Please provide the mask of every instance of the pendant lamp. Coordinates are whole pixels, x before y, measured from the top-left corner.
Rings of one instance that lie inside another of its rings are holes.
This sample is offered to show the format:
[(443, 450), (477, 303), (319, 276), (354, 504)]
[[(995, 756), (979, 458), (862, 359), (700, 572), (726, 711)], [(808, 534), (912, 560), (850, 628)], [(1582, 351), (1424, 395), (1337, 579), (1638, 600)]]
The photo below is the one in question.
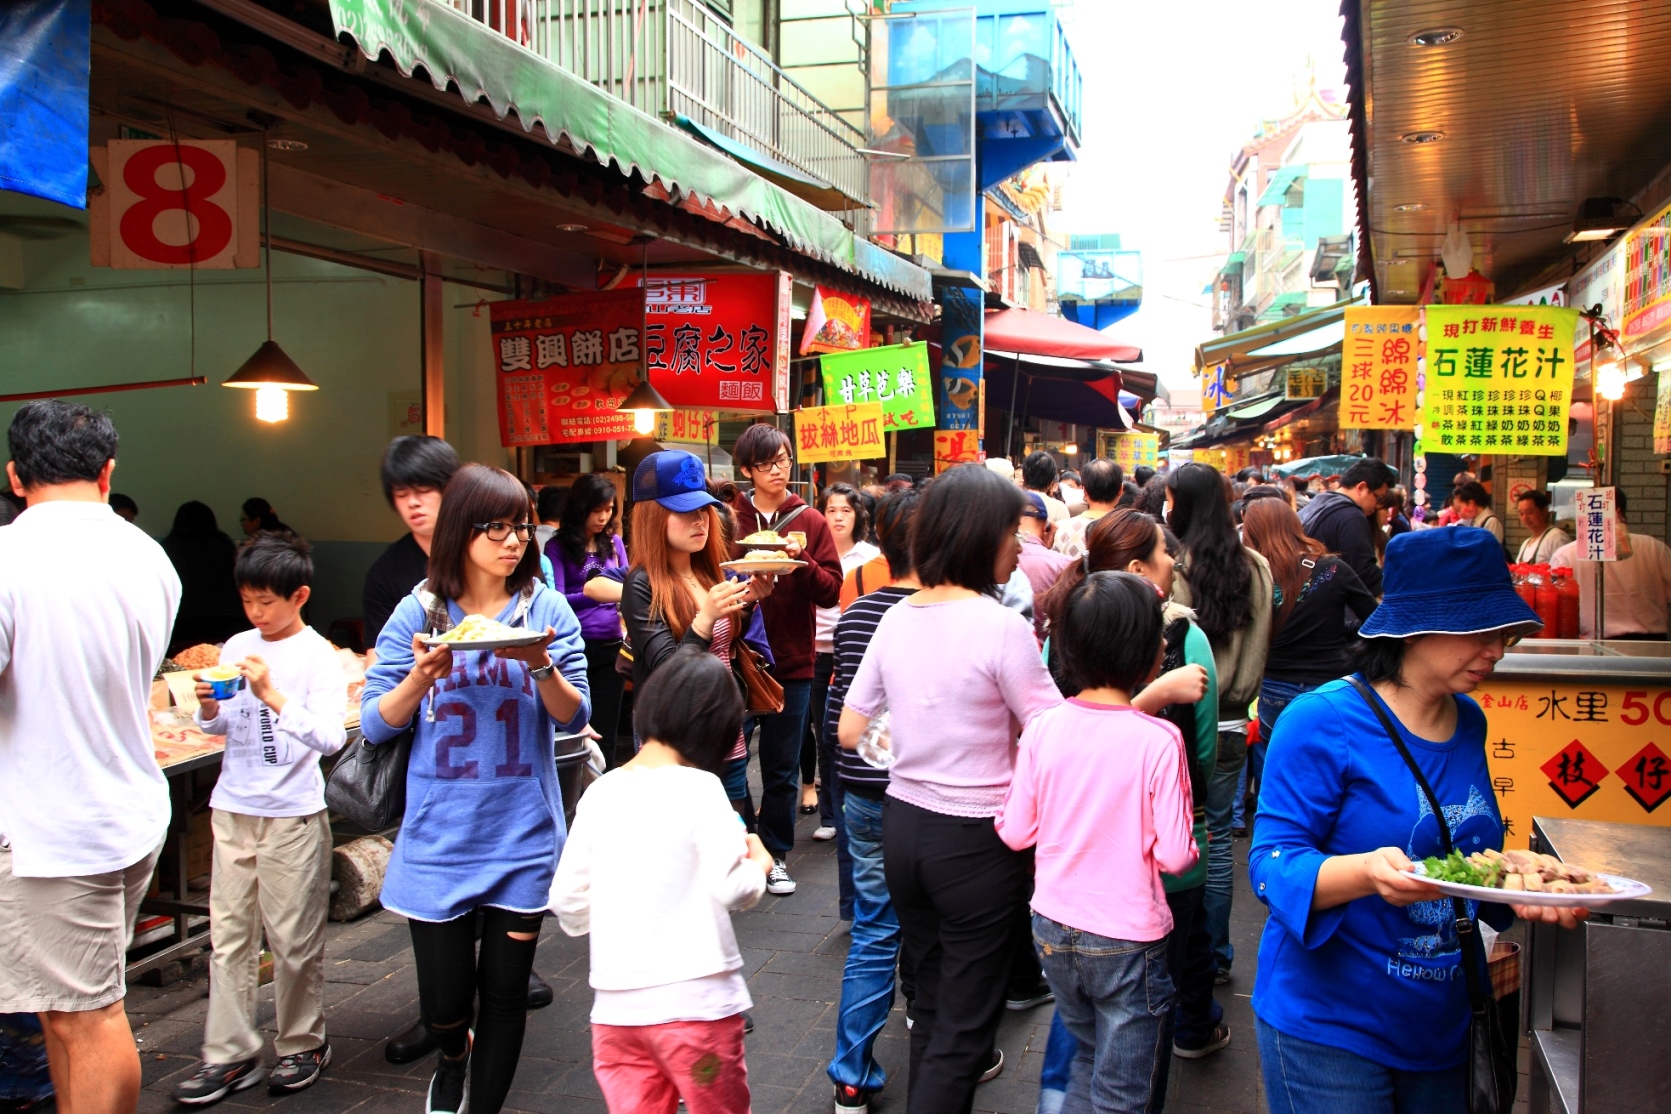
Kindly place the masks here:
[(657, 412), (670, 412), (675, 408), (650, 384), (647, 339), (647, 306), (648, 288), (647, 249), (649, 241), (646, 237), (641, 248), (642, 254), (641, 287), (645, 300), (644, 308), (641, 312), (641, 337), (640, 382), (621, 402), (617, 409), (633, 413), (635, 433), (647, 437), (655, 430)]

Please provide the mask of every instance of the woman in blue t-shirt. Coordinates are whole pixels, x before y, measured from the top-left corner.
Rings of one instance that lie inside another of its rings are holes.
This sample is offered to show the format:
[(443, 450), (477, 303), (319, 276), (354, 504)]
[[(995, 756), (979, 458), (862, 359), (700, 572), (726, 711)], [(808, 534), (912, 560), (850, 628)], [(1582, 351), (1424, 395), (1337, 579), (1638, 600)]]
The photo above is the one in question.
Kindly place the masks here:
[[(360, 724), (367, 743), (385, 744), (412, 726), (405, 813), (381, 894), (383, 906), (409, 919), (423, 1020), (442, 1053), (426, 1099), (429, 1114), (496, 1114), (511, 1086), (524, 1035), (528, 981), (555, 867), (566, 834), (554, 760), (554, 730), (577, 731), (586, 723), (589, 707), (584, 648), (578, 623), (565, 598), (542, 582), (527, 493), (519, 480), (503, 470), (473, 463), (458, 470), (445, 489), (425, 581), (399, 603), (378, 638), (376, 665), (367, 673)], [(423, 644), (424, 635), (457, 626), (469, 614), (545, 634), (532, 646), (485, 651)], [(482, 913), (478, 958), (476, 912)]]
[[(1346, 678), (1301, 695), (1284, 711), (1270, 744), (1249, 870), (1255, 893), (1269, 908), (1253, 1001), (1268, 1105), (1283, 1114), (1461, 1114), (1466, 1109), (1468, 994), (1450, 899), (1404, 873), (1415, 860), (1442, 853), (1438, 821), (1406, 763), (1365, 699)], [(1355, 663), (1439, 800), (1455, 846), (1465, 853), (1503, 846), (1503, 828), (1486, 761), (1484, 714), (1468, 694), (1487, 678), (1509, 643), (1542, 625), (1513, 590), (1500, 546), (1486, 531), (1430, 530), (1399, 536), (1388, 545), (1382, 603), (1361, 628)], [(1512, 906), (1515, 916), (1571, 926), (1588, 914), (1581, 910)], [(1500, 928), (1510, 923), (1510, 907), (1483, 904), (1477, 915)]]

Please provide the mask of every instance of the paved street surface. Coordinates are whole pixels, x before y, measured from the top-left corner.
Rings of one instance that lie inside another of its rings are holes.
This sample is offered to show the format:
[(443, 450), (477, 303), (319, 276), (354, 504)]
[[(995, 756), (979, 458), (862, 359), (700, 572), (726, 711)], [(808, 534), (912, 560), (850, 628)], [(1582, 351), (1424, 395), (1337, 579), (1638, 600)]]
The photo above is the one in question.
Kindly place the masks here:
[[(833, 1026), (847, 935), (838, 917), (834, 845), (810, 840), (815, 818), (803, 818), (791, 869), (800, 886), (796, 895), (765, 898), (757, 908), (734, 918), (754, 1001), (756, 1028), (746, 1044), (755, 1111), (761, 1114), (829, 1112), (832, 1089), (824, 1070), (833, 1047)], [(434, 1057), (402, 1068), (385, 1062), (381, 1042), (417, 1020), (416, 984), (404, 920), (381, 911), (351, 924), (329, 925), (326, 1000), (334, 1063), (316, 1087), (286, 1099), (270, 1099), (262, 1086), (232, 1097), (224, 1106), (283, 1107), (285, 1114), (419, 1114)], [(586, 941), (565, 937), (549, 919), (538, 952), (537, 968), (556, 990), (554, 1005), (530, 1015), (523, 1055), (507, 1108), (556, 1114), (604, 1114), (590, 1065)], [(1249, 998), (1264, 910), (1248, 893), (1244, 866), (1248, 841), (1237, 840), (1237, 886), (1233, 931), (1237, 955), (1234, 982), (1218, 991), (1234, 1036), (1232, 1047), (1198, 1062), (1175, 1061), (1167, 1110), (1181, 1114), (1265, 1114)], [(207, 977), (199, 970), (166, 988), (132, 987), (128, 1000), (145, 1072), (140, 1114), (173, 1109), (167, 1091), (196, 1065), (206, 1007)], [(1052, 1008), (1044, 1006), (1025, 1013), (1006, 1013), (998, 1040), (1007, 1060), (1002, 1076), (978, 1089), (977, 1111), (1032, 1114)], [(908, 1046), (901, 1001), (879, 1043), (878, 1057), (893, 1076), (873, 1110), (904, 1114)], [(264, 990), (260, 1019), (269, 1032), (274, 1017), (270, 990)]]

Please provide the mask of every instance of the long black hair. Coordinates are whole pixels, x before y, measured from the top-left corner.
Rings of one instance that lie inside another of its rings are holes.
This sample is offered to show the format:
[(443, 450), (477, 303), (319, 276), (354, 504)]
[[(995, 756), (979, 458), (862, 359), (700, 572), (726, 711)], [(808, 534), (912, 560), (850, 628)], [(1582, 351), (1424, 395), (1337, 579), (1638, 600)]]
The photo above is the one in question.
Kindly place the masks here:
[(1209, 465), (1191, 462), (1170, 471), (1165, 484), (1174, 501), (1169, 520), (1184, 549), (1185, 574), (1199, 625), (1214, 645), (1221, 645), (1250, 620), (1252, 563), (1244, 550), (1233, 523), (1221, 473)]
[[(579, 476), (570, 488), (561, 513), (556, 538), (565, 557), (574, 565), (583, 565), (587, 552), (586, 521), (593, 512), (603, 506), (618, 507), (616, 488), (608, 479), (596, 472)], [(617, 509), (604, 529), (592, 540), (591, 552), (606, 563), (614, 555), (613, 538), (619, 527), (619, 514)]]

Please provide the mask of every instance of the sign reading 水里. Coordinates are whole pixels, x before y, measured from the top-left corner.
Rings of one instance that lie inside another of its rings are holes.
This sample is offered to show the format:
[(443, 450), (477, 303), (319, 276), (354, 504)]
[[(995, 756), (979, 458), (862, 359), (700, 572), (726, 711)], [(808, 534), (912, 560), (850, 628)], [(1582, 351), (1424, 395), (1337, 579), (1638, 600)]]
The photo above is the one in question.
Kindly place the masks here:
[(1345, 310), (1339, 422), (1342, 429), (1379, 429), (1412, 430), (1416, 423), (1417, 361), (1421, 353), (1420, 330), (1422, 310), (1418, 307), (1390, 306), (1349, 307)]
[(886, 456), (886, 448), (882, 436), (883, 414), (882, 404), (874, 401), (862, 404), (804, 407), (794, 412), (796, 455), (797, 462), (802, 464), (873, 459)]
[(1575, 492), (1575, 509), (1578, 555), (1581, 559), (1593, 561), (1617, 561), (1617, 512), (1615, 488), (1605, 487)]
[(1423, 439), (1426, 450), (1462, 453), (1510, 453), (1516, 455), (1565, 455), (1574, 370), (1573, 341), (1577, 310), (1550, 306), (1434, 306), (1426, 307), (1427, 344), (1426, 381), (1423, 405)]
[(642, 293), (636, 289), (561, 296), (539, 302), (505, 301), (490, 305), (493, 352), (501, 400), (499, 417), (502, 445), (513, 446), (633, 438), (633, 416), (618, 412), (619, 403), (639, 382)]
[(875, 401), (883, 405), (884, 431), (913, 428), (933, 428), (934, 414), (927, 342), (919, 342), (824, 356), (820, 359), (826, 404), (859, 405)]

